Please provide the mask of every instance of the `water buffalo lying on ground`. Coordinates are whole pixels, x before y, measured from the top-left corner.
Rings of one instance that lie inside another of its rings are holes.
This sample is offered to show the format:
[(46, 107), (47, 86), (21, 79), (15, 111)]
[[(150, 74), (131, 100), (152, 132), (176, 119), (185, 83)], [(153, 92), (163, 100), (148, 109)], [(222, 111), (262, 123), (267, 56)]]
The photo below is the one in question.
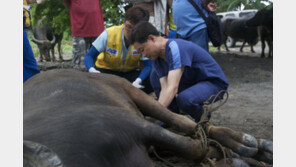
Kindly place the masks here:
[(273, 8), (268, 9), (264, 8), (256, 13), (257, 14), (246, 22), (246, 25), (250, 27), (258, 27), (259, 31), (259, 35), (261, 40), (261, 44), (262, 48), (261, 55), (262, 58), (265, 57), (264, 51), (265, 49), (265, 42), (266, 40), (269, 47), (269, 50), (268, 57), (272, 57), (273, 47)]
[[(206, 166), (210, 166), (214, 161), (209, 158), (216, 158), (216, 166), (248, 166), (245, 162), (252, 163), (265, 164), (247, 157), (254, 157), (261, 151), (272, 156), (272, 143), (265, 140), (256, 140), (253, 136), (222, 127), (217, 127), (207, 122), (202, 127), (205, 133), (195, 133), (197, 124), (187, 117), (169, 111), (152, 98), (140, 90), (134, 87), (125, 79), (110, 74), (94, 74), (71, 70), (50, 70), (34, 76), (24, 84), (24, 112), (23, 116), (24, 152), (24, 166), (29, 166), (49, 164), (56, 167), (64, 165), (70, 167), (124, 166), (128, 167), (135, 166), (154, 166), (147, 153), (147, 148), (152, 145), (160, 147), (188, 159), (194, 160), (198, 163), (204, 160), (208, 160)], [(172, 132), (146, 120), (144, 116), (149, 116), (164, 122), (184, 135)], [(214, 146), (205, 135), (228, 148)]]
[[(32, 41), (37, 44), (40, 54), (40, 59), (41, 63), (44, 59), (47, 61), (55, 61), (54, 50), (55, 45), (58, 44), (58, 48), (59, 58), (61, 62), (63, 60), (61, 50), (61, 42), (63, 37), (63, 33), (59, 34), (55, 34), (54, 31), (54, 29), (47, 25), (42, 23), (43, 19), (40, 19), (37, 23), (36, 27), (34, 27), (33, 32), (33, 37)], [(50, 57), (50, 50), (51, 52), (52, 57)]]
[[(253, 47), (258, 41), (258, 35), (257, 28), (255, 27), (247, 27), (246, 24), (246, 20), (247, 22), (248, 18), (227, 18), (226, 20), (222, 22), (222, 30), (227, 40), (228, 35), (236, 41), (243, 41), (243, 43), (240, 49), (241, 52), (243, 52), (243, 48), (246, 42), (251, 46), (251, 50), (254, 54), (254, 50)], [(226, 45), (226, 39), (224, 42), (224, 45)]]

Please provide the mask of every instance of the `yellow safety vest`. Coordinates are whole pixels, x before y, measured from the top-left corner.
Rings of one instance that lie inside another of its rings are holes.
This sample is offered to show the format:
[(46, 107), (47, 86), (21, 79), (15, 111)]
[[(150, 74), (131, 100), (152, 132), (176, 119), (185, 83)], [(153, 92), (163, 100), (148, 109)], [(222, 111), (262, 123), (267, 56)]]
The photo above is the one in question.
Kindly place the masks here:
[(125, 60), (122, 60), (123, 56), (122, 51), (122, 33), (123, 25), (119, 25), (121, 26), (114, 26), (107, 29), (106, 30), (108, 34), (108, 37), (107, 46), (104, 52), (100, 53), (97, 57), (95, 64), (96, 67), (101, 68), (108, 69), (116, 71), (127, 72), (135, 69), (139, 67), (140, 66), (140, 62), (141, 54), (137, 52), (133, 45), (130, 46)]
[(23, 0), (23, 10), (24, 24), (24, 28), (30, 27), (30, 16), (29, 12), (25, 7), (25, 6), (29, 6), (28, 5), (26, 0)]

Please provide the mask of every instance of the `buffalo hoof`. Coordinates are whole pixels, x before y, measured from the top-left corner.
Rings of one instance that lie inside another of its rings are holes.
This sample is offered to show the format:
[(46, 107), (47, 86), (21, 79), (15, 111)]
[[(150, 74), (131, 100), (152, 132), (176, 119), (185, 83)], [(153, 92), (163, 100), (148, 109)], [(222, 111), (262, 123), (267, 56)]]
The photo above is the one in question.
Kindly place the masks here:
[(273, 143), (274, 142), (263, 139), (258, 139), (258, 146), (259, 150), (265, 151), (271, 153), (273, 153)]
[(248, 157), (252, 157), (257, 154), (258, 150), (258, 148), (250, 147), (244, 145), (240, 145), (242, 146), (235, 151), (241, 156)]
[(253, 158), (259, 161), (262, 161), (269, 164), (273, 164), (273, 154), (272, 154), (268, 152), (263, 151), (259, 151), (255, 157)]
[(235, 167), (250, 167), (246, 162), (242, 160), (237, 158), (233, 158), (232, 161), (232, 166)]
[(247, 146), (252, 147), (256, 147), (257, 149), (258, 145), (257, 139), (253, 136), (248, 134), (244, 134), (242, 138), (242, 143)]

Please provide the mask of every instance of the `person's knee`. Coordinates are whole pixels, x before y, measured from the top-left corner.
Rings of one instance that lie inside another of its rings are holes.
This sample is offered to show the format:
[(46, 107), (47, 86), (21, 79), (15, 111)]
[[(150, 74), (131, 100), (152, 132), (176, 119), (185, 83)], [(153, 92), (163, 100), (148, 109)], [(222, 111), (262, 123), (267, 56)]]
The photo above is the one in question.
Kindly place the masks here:
[(185, 111), (192, 109), (193, 104), (192, 99), (191, 99), (187, 96), (189, 95), (183, 94), (182, 93), (178, 95), (177, 98), (177, 103), (179, 107), (180, 110)]
[(177, 97), (177, 102), (179, 109), (180, 110), (184, 113), (188, 114), (193, 118), (194, 118), (197, 123), (200, 119), (202, 112), (202, 105), (197, 103), (194, 103), (194, 99), (189, 96), (185, 94), (179, 94)]

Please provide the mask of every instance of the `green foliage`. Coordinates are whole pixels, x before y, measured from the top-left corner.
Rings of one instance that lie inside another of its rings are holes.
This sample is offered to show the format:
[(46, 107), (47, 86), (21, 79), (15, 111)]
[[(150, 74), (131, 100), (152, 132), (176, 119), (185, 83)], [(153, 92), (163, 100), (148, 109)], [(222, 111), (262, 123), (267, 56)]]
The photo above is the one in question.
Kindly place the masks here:
[(119, 25), (123, 23), (124, 15), (124, 11), (123, 7), (127, 4), (125, 3), (124, 3), (120, 0), (100, 0), (100, 2), (102, 9), (104, 20), (105, 26), (108, 27), (115, 25)]
[(70, 22), (69, 11), (66, 7), (62, 0), (46, 0), (44, 4), (38, 5), (37, 4), (33, 5), (32, 12), (32, 18), (33, 26), (35, 26), (38, 20), (42, 18), (44, 16), (46, 16), (43, 22), (53, 27), (55, 31), (55, 33), (59, 34), (65, 32), (70, 32)]

